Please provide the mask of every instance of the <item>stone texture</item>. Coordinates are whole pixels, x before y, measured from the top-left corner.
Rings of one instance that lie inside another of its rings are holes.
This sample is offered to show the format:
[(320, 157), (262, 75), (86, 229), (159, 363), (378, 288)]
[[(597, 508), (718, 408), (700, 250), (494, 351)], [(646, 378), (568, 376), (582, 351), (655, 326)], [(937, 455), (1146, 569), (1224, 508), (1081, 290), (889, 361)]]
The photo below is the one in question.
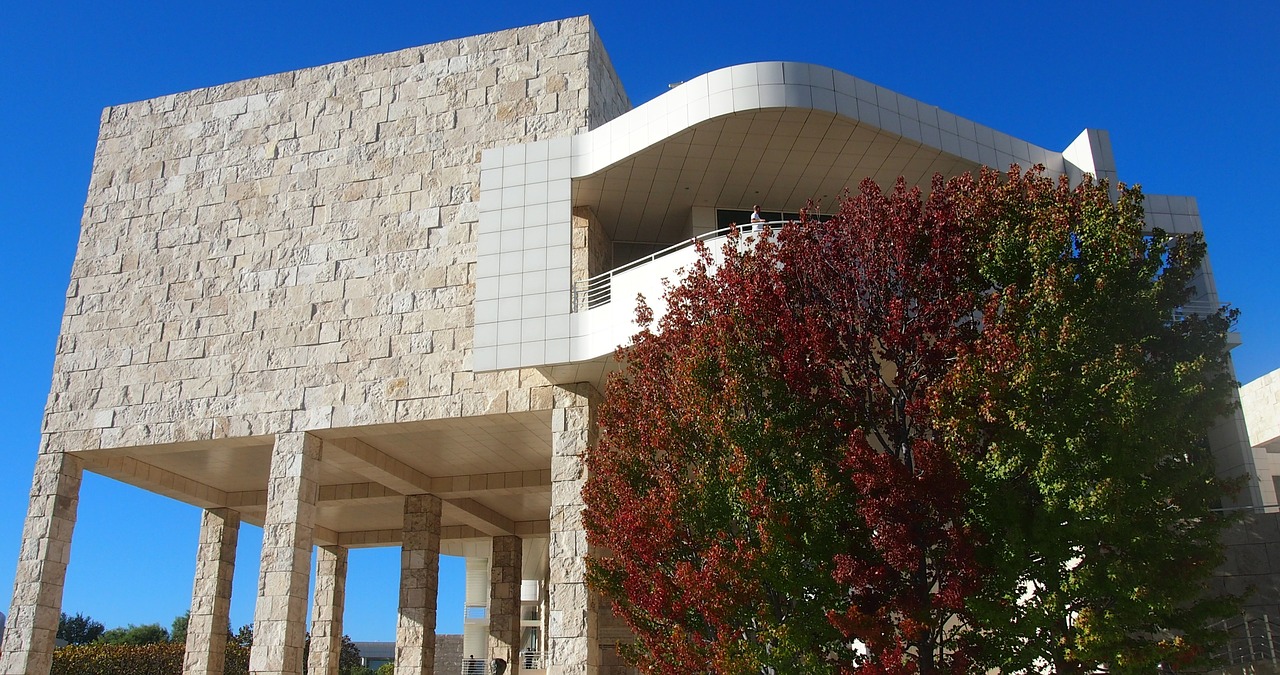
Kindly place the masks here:
[(321, 546), (317, 548), (316, 577), (312, 615), (311, 641), (308, 656), (308, 672), (312, 675), (338, 675), (343, 629), (348, 550), (340, 546)]
[[(207, 508), (235, 506), (199, 475), (177, 475), (147, 465), (139, 448), (216, 453), (273, 438), (252, 672), (299, 672), (309, 556), (315, 522), (317, 441), (305, 431), (551, 409), (553, 387), (535, 370), (483, 373), (471, 371), (481, 151), (489, 148), (558, 139), (596, 127), (631, 107), (589, 19), (577, 17), (115, 106), (104, 110), (56, 356), (37, 483), (48, 478), (47, 463), (75, 467), (53, 483), (50, 500), (70, 503), (70, 514), (33, 496), (2, 672), (47, 672), (76, 500), (59, 491), (79, 479), (78, 450), (114, 450), (91, 469)], [(418, 644), (426, 645), (426, 611), (434, 624), (434, 558), (430, 594), (423, 585)], [(193, 606), (213, 597), (206, 586), (224, 572), (198, 571)], [(212, 653), (195, 654), (187, 668), (215, 670)], [(210, 609), (210, 634), (222, 610)]]
[(580, 491), (586, 480), (585, 456), (596, 429), (595, 413), (600, 397), (592, 385), (580, 384), (557, 388), (552, 419), (552, 504), (550, 518), (549, 614), (548, 621), (549, 658), (548, 675), (598, 675), (600, 665), (597, 616), (598, 601), (585, 585), (586, 559), (589, 553), (582, 517), (584, 507)]
[(399, 617), (397, 627), (396, 650), (396, 671), (398, 675), (433, 675), (435, 660), (436, 601), (439, 578), (440, 528), (442, 502), (438, 497), (424, 494), (405, 496), (400, 588)]
[(521, 539), (515, 536), (493, 537), (490, 564), (489, 628), (488, 655), (490, 659), (499, 658), (508, 662), (510, 671), (516, 670), (520, 635), (520, 597), (523, 547)]
[(1263, 505), (1274, 510), (1280, 503), (1277, 492), (1280, 487), (1280, 370), (1276, 370), (1241, 386), (1239, 392), (1242, 414), (1246, 424), (1254, 460), (1254, 469), (1258, 476)]
[(47, 675), (50, 671), (61, 609), (63, 590), (78, 502), (82, 473), (81, 461), (72, 456), (43, 448), (36, 462), (31, 494), (15, 576), (13, 597), (0, 650), (0, 673), (7, 675)]
[(255, 610), (254, 641), (250, 658), (250, 672), (254, 675), (299, 675), (302, 671), (313, 530), (316, 511), (318, 466), (321, 454), (321, 442), (317, 437), (304, 433), (278, 434), (272, 452), (266, 517), (264, 525), (258, 595)]
[(210, 509), (203, 512), (198, 549), (193, 592), (187, 632), (183, 671), (184, 675), (222, 675), (224, 671), (226, 644), (230, 628), (229, 614), (240, 520), (240, 513), (230, 509)]
[(45, 424), (54, 448), (74, 451), (248, 436), (530, 409), (530, 390), (547, 382), (513, 373), (473, 374), (469, 368), (481, 150), (567, 136), (595, 127), (630, 107), (589, 19), (577, 17), (110, 107), (104, 113), (60, 338)]

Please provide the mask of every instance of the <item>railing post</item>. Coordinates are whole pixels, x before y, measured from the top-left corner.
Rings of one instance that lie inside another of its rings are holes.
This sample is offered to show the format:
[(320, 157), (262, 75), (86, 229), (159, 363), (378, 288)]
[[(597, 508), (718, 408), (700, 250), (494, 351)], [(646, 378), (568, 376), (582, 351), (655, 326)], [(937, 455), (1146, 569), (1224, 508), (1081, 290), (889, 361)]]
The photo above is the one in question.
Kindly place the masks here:
[(1226, 644), (1228, 660), (1230, 665), (1235, 665), (1234, 650), (1234, 639), (1225, 619), (1221, 622), (1223, 630), (1227, 633), (1228, 639)]
[(1274, 665), (1276, 661), (1276, 653), (1273, 635), (1268, 615), (1264, 614), (1263, 617), (1264, 624), (1266, 631), (1266, 638), (1271, 661)]

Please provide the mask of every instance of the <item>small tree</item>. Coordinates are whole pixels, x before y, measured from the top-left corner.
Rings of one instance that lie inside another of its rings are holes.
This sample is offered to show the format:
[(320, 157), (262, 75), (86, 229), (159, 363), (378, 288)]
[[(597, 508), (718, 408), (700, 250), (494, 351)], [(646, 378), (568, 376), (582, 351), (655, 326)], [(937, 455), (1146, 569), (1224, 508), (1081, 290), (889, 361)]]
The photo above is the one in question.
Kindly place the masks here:
[(360, 664), (360, 650), (349, 635), (343, 634), (341, 641), (341, 648), (339, 660), (339, 668), (341, 673), (354, 673), (355, 669), (362, 667)]
[(105, 629), (103, 625), (87, 616), (78, 613), (71, 617), (64, 613), (60, 615), (59, 627), (56, 637), (65, 640), (68, 644), (77, 645), (87, 644), (95, 641), (102, 635)]
[(174, 618), (171, 625), (170, 638), (172, 642), (185, 644), (190, 615), (190, 610)]
[(252, 647), (254, 637), (252, 624), (244, 624), (235, 633), (229, 633), (228, 643), (242, 648), (249, 649)]

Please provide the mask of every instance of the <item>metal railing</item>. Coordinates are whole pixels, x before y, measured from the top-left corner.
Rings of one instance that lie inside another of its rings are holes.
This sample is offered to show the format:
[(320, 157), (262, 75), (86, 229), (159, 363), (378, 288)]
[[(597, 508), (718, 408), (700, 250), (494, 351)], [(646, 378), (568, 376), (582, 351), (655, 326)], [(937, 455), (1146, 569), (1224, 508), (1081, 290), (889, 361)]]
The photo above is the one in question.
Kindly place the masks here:
[(543, 652), (531, 651), (522, 651), (519, 655), (519, 661), (522, 670), (540, 670), (546, 668), (546, 656)]
[(1280, 626), (1265, 614), (1259, 617), (1247, 616), (1230, 621), (1223, 621), (1220, 625), (1229, 635), (1227, 642), (1219, 651), (1209, 655), (1213, 662), (1225, 665), (1247, 664), (1268, 662), (1272, 664), (1280, 663)]
[(1221, 309), (1229, 307), (1228, 303), (1214, 303), (1206, 301), (1191, 301), (1173, 310), (1173, 321), (1183, 321), (1194, 316), (1207, 316), (1215, 314)]
[(741, 225), (733, 225), (713, 231), (701, 234), (588, 279), (574, 283), (571, 301), (571, 312), (584, 311), (608, 304), (611, 300), (612, 277), (694, 245), (697, 241), (709, 241), (718, 237), (726, 236), (729, 232), (736, 229), (741, 232), (755, 232), (765, 225), (769, 225), (774, 230), (792, 221), (770, 221), (766, 223), (757, 223)]
[(468, 658), (464, 658), (462, 661), (461, 675), (489, 675), (489, 665), (486, 659)]
[[(794, 221), (784, 220), (730, 226), (701, 234), (587, 279), (573, 283), (571, 298), (571, 312), (584, 311), (608, 304), (612, 299), (612, 283), (613, 277), (694, 245), (699, 241), (708, 241), (725, 236), (732, 230), (749, 233), (758, 231), (766, 224), (774, 231)], [(1206, 301), (1192, 301), (1173, 310), (1173, 321), (1182, 321), (1195, 316), (1207, 316), (1215, 313), (1220, 309), (1230, 306), (1226, 303), (1214, 303)]]

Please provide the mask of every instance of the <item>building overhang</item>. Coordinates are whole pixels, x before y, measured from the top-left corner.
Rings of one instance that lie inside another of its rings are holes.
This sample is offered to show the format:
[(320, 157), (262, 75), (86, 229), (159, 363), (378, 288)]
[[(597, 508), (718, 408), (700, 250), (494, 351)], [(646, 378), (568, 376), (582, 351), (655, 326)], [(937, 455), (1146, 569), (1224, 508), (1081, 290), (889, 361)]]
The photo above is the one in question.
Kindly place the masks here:
[(473, 367), (477, 372), (534, 366), (556, 382), (593, 381), (599, 384), (611, 369), (613, 352), (635, 333), (633, 300), (637, 291), (651, 301), (662, 296), (662, 279), (675, 279), (684, 260), (670, 256), (629, 271), (628, 289), (605, 307), (575, 307), (572, 285), (586, 273), (573, 265), (573, 215), (588, 212), (611, 242), (658, 249), (708, 231), (705, 219), (716, 209), (746, 209), (758, 203), (770, 211), (795, 212), (814, 201), (816, 208), (834, 210), (842, 193), (869, 177), (887, 188), (901, 175), (909, 184), (927, 188), (934, 174), (953, 176), (980, 168), (1043, 165), (1048, 175), (1066, 175), (1076, 181), (1086, 174), (1114, 180), (1116, 171), (1107, 133), (1087, 129), (1063, 152), (1048, 150), (833, 69), (791, 61), (736, 65), (699, 76), (585, 134), (485, 151), (481, 165)]

